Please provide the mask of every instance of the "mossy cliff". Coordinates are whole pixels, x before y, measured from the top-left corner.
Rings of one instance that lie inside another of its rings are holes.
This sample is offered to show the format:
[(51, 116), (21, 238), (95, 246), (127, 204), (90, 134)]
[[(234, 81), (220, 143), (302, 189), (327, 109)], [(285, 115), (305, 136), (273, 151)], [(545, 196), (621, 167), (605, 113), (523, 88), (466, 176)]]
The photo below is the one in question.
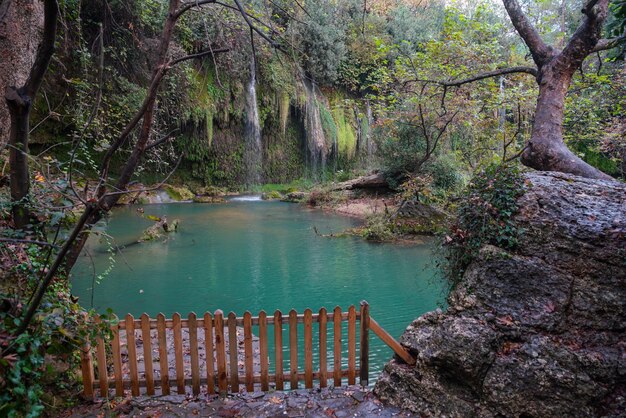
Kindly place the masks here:
[(431, 312), (415, 320), (403, 334), (400, 342), (418, 357), (416, 366), (410, 367), (396, 359), (388, 363), (374, 390), (382, 400), (410, 409), (423, 416), (473, 417), (557, 417), (622, 416), (626, 408), (626, 349), (624, 342), (626, 321), (626, 185), (616, 182), (592, 180), (557, 173), (526, 174), (524, 194), (517, 199), (518, 211), (513, 220), (522, 232), (514, 250), (484, 244), (449, 297), (449, 308), (444, 312)]

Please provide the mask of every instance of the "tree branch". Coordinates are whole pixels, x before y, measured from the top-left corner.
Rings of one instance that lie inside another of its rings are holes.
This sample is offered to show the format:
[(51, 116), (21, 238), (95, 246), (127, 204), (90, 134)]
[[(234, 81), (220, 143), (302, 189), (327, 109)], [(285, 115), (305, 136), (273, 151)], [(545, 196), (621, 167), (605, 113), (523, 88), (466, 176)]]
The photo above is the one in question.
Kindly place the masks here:
[(536, 68), (520, 66), (521, 67), (514, 67), (496, 70), (479, 74), (472, 77), (460, 80), (446, 81), (417, 79), (409, 80), (415, 82), (421, 82), (437, 84), (446, 87), (455, 87), (489, 78), (507, 74), (520, 73), (524, 73), (532, 75), (536, 78), (538, 76), (538, 72)]
[(572, 36), (561, 54), (569, 64), (570, 69), (574, 69), (579, 67), (587, 56), (593, 52), (599, 42), (601, 36), (602, 28), (608, 14), (608, 6), (609, 0), (590, 0), (582, 11), (585, 15), (583, 21)]
[(174, 134), (178, 132), (179, 130), (180, 129), (176, 128), (163, 137), (151, 143), (146, 146), (145, 151), (147, 151), (160, 145), (165, 142), (169, 141), (170, 139), (174, 138)]
[(285, 50), (281, 46), (268, 36), (257, 28), (250, 20), (248, 15), (243, 8), (239, 0), (233, 0), (240, 12), (240, 13), (251, 30), (255, 32), (269, 43), (271, 46), (280, 50)]
[(44, 4), (44, 27), (42, 40), (38, 48), (36, 58), (23, 89), (27, 96), (32, 100), (35, 96), (40, 87), (52, 56), (54, 52), (54, 46), (56, 38), (57, 19), (59, 10), (58, 5), (56, 0), (46, 0)]
[(607, 39), (603, 39), (599, 40), (592, 52), (599, 52), (617, 47), (621, 44), (626, 42), (626, 34), (618, 37)]
[(540, 67), (551, 59), (554, 54), (554, 49), (546, 44), (524, 13), (517, 0), (503, 0), (503, 3), (512, 22), (515, 28), (526, 44), (530, 51), (534, 61), (538, 67)]
[(182, 4), (178, 9), (174, 15), (174, 18), (177, 19), (188, 10), (194, 7), (195, 7), (207, 4), (211, 4), (217, 2), (214, 0), (197, 0), (193, 1), (190, 1)]
[(223, 48), (219, 49), (211, 49), (199, 52), (200, 53), (192, 54), (180, 57), (171, 61), (167, 65), (167, 67), (171, 67), (185, 61), (198, 58), (202, 58), (202, 57), (214, 54), (223, 53), (231, 50), (228, 48)]

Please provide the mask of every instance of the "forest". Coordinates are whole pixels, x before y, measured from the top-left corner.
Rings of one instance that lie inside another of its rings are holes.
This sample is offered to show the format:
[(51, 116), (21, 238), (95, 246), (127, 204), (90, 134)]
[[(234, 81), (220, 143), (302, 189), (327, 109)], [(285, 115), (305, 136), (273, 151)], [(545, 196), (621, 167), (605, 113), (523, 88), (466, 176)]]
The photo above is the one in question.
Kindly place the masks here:
[[(0, 416), (68, 416), (84, 402), (84, 348), (114, 339), (110, 329), (125, 315), (226, 310), (329, 308), (365, 299), (392, 311), (401, 305), (407, 316), (381, 323), (413, 358), (437, 332), (411, 339), (406, 324), (437, 307), (449, 308), (440, 328), (445, 338), (446, 320), (458, 320), (470, 347), (488, 331), (475, 332), (474, 323), (495, 314), (495, 337), (484, 346), (499, 347), (488, 363), (521, 350), (543, 332), (556, 335), (550, 346), (593, 347), (610, 362), (625, 352), (619, 341), (626, 315), (623, 254), (626, 234), (626, 0), (0, 0), (0, 163)], [(498, 398), (471, 386), (498, 368), (482, 366), (451, 348), (451, 355), (429, 360), (418, 354), (416, 374), (431, 376), (462, 364), (460, 375), (478, 406), (437, 406), (434, 386), (462, 399), (447, 379), (418, 383), (387, 365), (393, 354), (372, 356), (370, 368), (379, 381), (369, 395), (415, 414), (437, 416), (618, 416), (623, 413), (625, 380), (616, 373), (586, 378), (603, 387), (602, 395), (571, 388), (575, 401), (558, 403), (512, 384), (524, 396), (536, 399), (537, 407)], [(572, 276), (569, 297), (539, 294), (538, 283), (521, 290), (507, 279), (518, 276), (553, 284)], [(558, 326), (525, 322), (526, 313), (536, 308), (539, 316), (556, 311), (565, 318)], [(493, 281), (475, 279), (480, 274), (499, 282), (527, 305), (506, 305), (501, 291), (486, 291)], [(472, 292), (482, 305), (470, 320), (455, 317)], [(219, 287), (193, 288), (196, 279), (232, 281), (232, 295)], [(427, 270), (438, 279), (414, 290), (414, 272)], [(98, 373), (118, 377), (116, 366), (96, 358)], [(604, 336), (564, 343), (574, 329)], [(111, 401), (95, 404), (114, 416), (126, 414)], [(390, 283), (389, 297), (379, 284), (395, 274), (411, 282)], [(479, 267), (505, 256), (515, 267)], [(327, 291), (316, 293), (317, 276), (328, 276)], [(538, 259), (559, 268), (532, 273)], [(403, 286), (420, 302), (397, 300)], [(547, 349), (545, 358), (558, 358), (559, 368), (570, 361)], [(516, 323), (521, 331), (515, 336), (498, 328)], [(276, 287), (284, 288), (285, 295), (264, 299)], [(212, 301), (206, 306), (193, 298), (194, 291)], [(558, 393), (559, 377), (543, 386)], [(310, 299), (300, 298), (302, 285), (310, 289)], [(598, 311), (574, 317), (596, 303)]]

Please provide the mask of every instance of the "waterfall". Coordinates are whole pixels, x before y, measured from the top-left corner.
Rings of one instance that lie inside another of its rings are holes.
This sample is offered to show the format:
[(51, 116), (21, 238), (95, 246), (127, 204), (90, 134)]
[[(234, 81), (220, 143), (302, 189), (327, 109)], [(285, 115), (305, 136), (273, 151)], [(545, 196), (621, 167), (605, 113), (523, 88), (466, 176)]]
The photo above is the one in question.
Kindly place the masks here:
[(319, 173), (325, 169), (328, 150), (325, 138), (317, 96), (315, 89), (315, 85), (303, 76), (303, 84), (306, 97), (306, 101), (304, 107), (304, 120), (306, 139), (306, 155), (311, 177), (316, 178)]
[(246, 112), (245, 131), (244, 165), (246, 186), (256, 185), (261, 183), (262, 160), (262, 151), (261, 132), (256, 90), (256, 67), (254, 54), (252, 54), (250, 64), (250, 78), (246, 88), (246, 99), (245, 108)]

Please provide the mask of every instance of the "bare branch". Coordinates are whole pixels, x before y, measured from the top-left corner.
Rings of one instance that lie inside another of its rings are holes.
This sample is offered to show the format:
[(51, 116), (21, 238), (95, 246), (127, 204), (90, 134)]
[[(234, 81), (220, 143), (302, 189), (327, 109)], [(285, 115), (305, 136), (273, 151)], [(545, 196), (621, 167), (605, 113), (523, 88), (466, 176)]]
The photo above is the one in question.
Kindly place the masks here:
[(555, 52), (553, 48), (545, 43), (537, 31), (528, 19), (521, 8), (517, 0), (503, 0), (503, 3), (512, 22), (515, 28), (528, 47), (537, 66), (540, 67), (551, 59)]
[(177, 19), (183, 14), (190, 9), (194, 7), (196, 7), (207, 4), (213, 4), (217, 2), (214, 0), (193, 0), (195, 1), (190, 1), (182, 4), (173, 16), (175, 20)]
[(622, 44), (626, 43), (626, 34), (622, 35), (622, 36), (609, 39), (603, 39), (599, 40), (592, 52), (599, 52), (617, 47)]
[(171, 61), (166, 66), (171, 67), (185, 61), (198, 58), (202, 58), (202, 57), (214, 54), (222, 53), (230, 51), (230, 48), (211, 49), (203, 51), (201, 52), (180, 57)]
[(57, 18), (59, 12), (58, 5), (56, 0), (46, 0), (44, 4), (44, 27), (42, 40), (38, 48), (36, 58), (28, 77), (26, 83), (23, 88), (26, 95), (33, 99), (40, 87), (52, 56), (54, 52), (54, 46), (56, 38)]
[(169, 141), (170, 139), (174, 138), (174, 134), (178, 132), (179, 130), (178, 128), (171, 131), (166, 135), (162, 138), (151, 143), (146, 146), (145, 151), (147, 151), (160, 145), (165, 142)]
[(530, 74), (536, 78), (538, 75), (537, 69), (530, 67), (525, 67), (522, 66), (518, 67), (514, 67), (496, 70), (479, 74), (475, 76), (460, 80), (446, 81), (419, 79), (408, 80), (408, 82), (421, 82), (435, 84), (443, 86), (444, 88), (451, 87), (457, 87), (466, 84), (485, 79), (507, 74), (522, 73)]

